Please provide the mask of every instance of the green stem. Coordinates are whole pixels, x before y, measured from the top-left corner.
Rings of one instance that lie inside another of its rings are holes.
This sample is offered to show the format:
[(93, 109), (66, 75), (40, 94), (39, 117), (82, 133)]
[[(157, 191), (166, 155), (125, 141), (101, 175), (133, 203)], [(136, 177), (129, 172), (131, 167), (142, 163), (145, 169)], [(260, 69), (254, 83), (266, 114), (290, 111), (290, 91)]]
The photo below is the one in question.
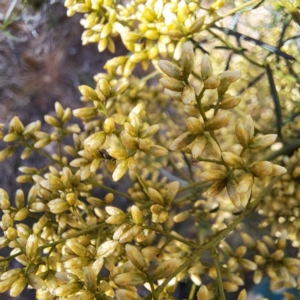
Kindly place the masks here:
[(193, 283), (190, 290), (188, 298), (188, 300), (193, 300), (194, 298), (194, 297), (196, 290), (196, 286), (197, 288), (196, 284)]
[(117, 190), (115, 190), (109, 187), (102, 184), (100, 184), (94, 181), (90, 182), (88, 183), (90, 183), (94, 186), (92, 187), (98, 187), (106, 190), (112, 193), (120, 196), (129, 200), (133, 202), (142, 203), (144, 202), (142, 201), (137, 200), (139, 199), (134, 199), (130, 196), (124, 193)]
[[(224, 15), (216, 18), (210, 23), (204, 26), (203, 25), (204, 29), (207, 29), (211, 27), (217, 22), (240, 11), (250, 6), (254, 6), (260, 2), (262, 2), (262, 0), (251, 0), (253, 1), (249, 1), (231, 10)], [(286, 1), (288, 0), (284, 0)]]
[(191, 178), (180, 169), (176, 166), (176, 164), (171, 156), (169, 156), (169, 161), (171, 165), (176, 171), (177, 173), (181, 175), (182, 178), (190, 183), (194, 182), (193, 181)]
[(161, 234), (170, 238), (173, 240), (176, 240), (189, 246), (195, 248), (199, 248), (199, 244), (198, 246), (195, 242), (185, 240), (185, 239), (179, 237), (165, 231), (158, 228), (154, 226), (147, 225), (143, 225), (144, 230), (145, 229), (149, 229)]
[(222, 300), (226, 300), (226, 298), (223, 286), (222, 277), (221, 269), (219, 261), (218, 252), (217, 248), (215, 247), (211, 249), (211, 255), (213, 259), (217, 274), (217, 282), (219, 290), (220, 295), (220, 299)]
[(151, 197), (148, 191), (148, 188), (146, 184), (137, 171), (138, 170), (135, 170), (135, 174), (139, 183), (142, 188), (144, 192), (147, 196), (149, 199), (150, 201), (151, 199)]
[(196, 95), (196, 99), (199, 111), (204, 121), (207, 121), (207, 118), (205, 113), (202, 107), (201, 102), (202, 99), (205, 91), (205, 88), (203, 87), (200, 93), (198, 94), (200, 95)]

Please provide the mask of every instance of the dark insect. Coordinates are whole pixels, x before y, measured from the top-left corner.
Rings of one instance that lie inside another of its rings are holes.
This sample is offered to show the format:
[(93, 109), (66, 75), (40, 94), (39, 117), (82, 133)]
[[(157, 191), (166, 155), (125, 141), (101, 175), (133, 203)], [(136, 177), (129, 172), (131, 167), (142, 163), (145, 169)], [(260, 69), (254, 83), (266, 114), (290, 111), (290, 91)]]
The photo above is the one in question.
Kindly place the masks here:
[(105, 149), (101, 149), (99, 150), (101, 158), (103, 158), (109, 160), (115, 161), (116, 159), (109, 154)]

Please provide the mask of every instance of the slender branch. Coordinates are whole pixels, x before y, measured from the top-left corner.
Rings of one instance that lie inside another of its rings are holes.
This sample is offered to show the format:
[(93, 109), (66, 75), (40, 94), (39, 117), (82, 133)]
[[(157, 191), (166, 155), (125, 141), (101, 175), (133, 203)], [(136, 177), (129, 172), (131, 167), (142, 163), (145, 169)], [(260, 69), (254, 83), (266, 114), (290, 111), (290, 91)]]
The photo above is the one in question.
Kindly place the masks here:
[(223, 286), (222, 277), (221, 269), (219, 261), (218, 252), (217, 248), (215, 246), (211, 251), (211, 255), (213, 259), (216, 270), (217, 276), (217, 282), (219, 290), (220, 295), (220, 299), (222, 300), (226, 300), (226, 298)]
[[(210, 23), (204, 26), (204, 29), (207, 29), (214, 25), (214, 24), (220, 20), (221, 20), (238, 12), (250, 6), (254, 6), (260, 2), (263, 2), (263, 0), (251, 0), (253, 1), (249, 1), (231, 10), (224, 15), (216, 18)], [(284, 1), (289, 1), (287, 0), (286, 0)]]
[(147, 225), (143, 225), (144, 230), (145, 229), (149, 229), (159, 233), (172, 239), (172, 240), (176, 240), (189, 246), (195, 248), (199, 248), (199, 244), (198, 246), (195, 242), (189, 241), (188, 241), (185, 239), (184, 239), (172, 234), (158, 228), (154, 226)]
[(102, 184), (100, 184), (94, 181), (91, 181), (93, 182), (89, 182), (95, 187), (98, 187), (106, 190), (114, 194), (118, 195), (127, 199), (133, 202), (141, 203), (145, 203), (144, 202), (137, 199), (134, 199), (130, 196), (124, 193), (114, 189)]

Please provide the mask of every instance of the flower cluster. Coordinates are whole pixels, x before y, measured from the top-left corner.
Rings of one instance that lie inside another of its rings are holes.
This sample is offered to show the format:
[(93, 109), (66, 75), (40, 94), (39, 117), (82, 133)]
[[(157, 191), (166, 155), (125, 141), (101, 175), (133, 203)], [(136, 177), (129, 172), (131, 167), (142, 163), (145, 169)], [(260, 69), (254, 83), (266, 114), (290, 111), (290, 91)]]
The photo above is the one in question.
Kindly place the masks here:
[[(299, 251), (299, 156), (289, 144), (281, 149), (276, 146), (278, 135), (259, 127), (249, 113), (240, 112), (239, 107), (245, 107), (245, 102), (234, 88), (242, 74), (237, 70), (219, 71), (210, 55), (196, 52), (194, 40), (201, 30), (213, 24), (204, 24), (206, 18), (218, 19), (217, 9), (222, 7), (224, 1), (215, 1), (207, 9), (192, 1), (132, 1), (125, 5), (107, 0), (66, 0), (69, 17), (77, 12), (85, 14), (81, 22), (85, 29), (82, 39), (84, 43), (98, 42), (99, 52), (107, 49), (114, 51), (114, 37), (120, 35), (129, 55), (112, 58), (106, 65), (107, 72), (95, 75), (95, 87), (79, 85), (83, 106), (77, 109), (64, 108), (58, 101), (55, 105), (55, 117), (48, 115), (44, 117), (45, 125), (40, 120), (24, 126), (18, 117), (13, 117), (6, 130), (4, 125), (0, 127), (0, 137), (6, 145), (0, 152), (0, 161), (10, 158), (17, 148), (22, 148), (21, 158), (25, 163), (19, 169), (18, 183), (26, 185), (16, 191), (14, 199), (4, 189), (0, 189), (1, 228), (0, 247), (9, 250), (8, 257), (0, 257), (0, 293), (9, 292), (12, 297), (19, 296), (26, 287), (35, 288), (37, 299), (59, 299), (78, 300), (109, 299), (130, 300), (151, 299), (172, 299), (179, 282), (190, 281), (193, 285), (189, 297), (204, 300), (225, 299), (226, 293), (239, 292), (238, 300), (246, 300), (245, 275), (250, 272), (255, 284), (268, 275), (273, 291), (285, 287), (300, 287), (300, 260), (285, 250)], [(151, 60), (156, 70), (142, 79), (132, 76), (133, 69), (138, 62), (146, 69)], [(31, 166), (28, 159), (32, 154), (44, 158), (41, 167)], [(264, 233), (250, 231), (249, 215), (256, 223), (254, 227), (265, 229)], [(150, 86), (147, 81), (160, 74), (159, 84)], [(12, 269), (10, 264), (16, 260), (21, 266)], [(71, 123), (72, 115), (77, 122)]]

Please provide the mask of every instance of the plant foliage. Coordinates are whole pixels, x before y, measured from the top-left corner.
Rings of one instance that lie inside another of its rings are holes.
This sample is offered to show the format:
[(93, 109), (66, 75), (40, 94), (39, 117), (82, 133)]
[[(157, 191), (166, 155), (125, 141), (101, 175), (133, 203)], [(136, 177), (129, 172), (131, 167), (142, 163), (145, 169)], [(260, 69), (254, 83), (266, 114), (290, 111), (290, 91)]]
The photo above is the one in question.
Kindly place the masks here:
[[(1, 137), (6, 146), (0, 152), (1, 161), (13, 155), (19, 147), (24, 165), (19, 167), (21, 174), (16, 178), (17, 182), (31, 188), (19, 188), (13, 197), (0, 188), (0, 206), (2, 213), (0, 247), (10, 249), (10, 255), (0, 258), (0, 293), (8, 291), (15, 298), (28, 286), (36, 290), (37, 299), (129, 299), (173, 299), (179, 281), (193, 282), (187, 299), (226, 299), (226, 294), (239, 291), (238, 300), (246, 299), (245, 276), (248, 272), (257, 285), (265, 275), (269, 277), (272, 291), (287, 287), (300, 287), (300, 261), (298, 257), (300, 225), (299, 183), (300, 171), (298, 148), (300, 144), (299, 127), (299, 19), (298, 2), (261, 0), (241, 1), (133, 0), (125, 4), (109, 0), (66, 0), (67, 15), (82, 13), (83, 44), (97, 43), (99, 51), (115, 51), (115, 44), (122, 42), (128, 54), (109, 59), (105, 65), (106, 72), (95, 75), (95, 86), (80, 85), (82, 106), (74, 111), (55, 102), (55, 116), (45, 115), (43, 124), (40, 120), (24, 125), (18, 117), (13, 117), (7, 128), (1, 126)], [(42, 167), (27, 164), (27, 159), (34, 153), (44, 157)], [(14, 261), (20, 262), (20, 268), (11, 268)], [(99, 191), (106, 194), (99, 198)]]

